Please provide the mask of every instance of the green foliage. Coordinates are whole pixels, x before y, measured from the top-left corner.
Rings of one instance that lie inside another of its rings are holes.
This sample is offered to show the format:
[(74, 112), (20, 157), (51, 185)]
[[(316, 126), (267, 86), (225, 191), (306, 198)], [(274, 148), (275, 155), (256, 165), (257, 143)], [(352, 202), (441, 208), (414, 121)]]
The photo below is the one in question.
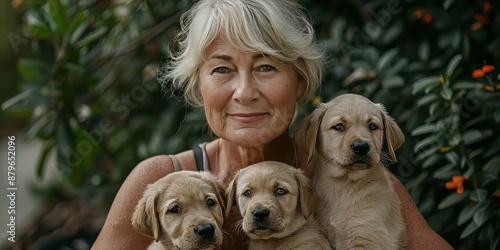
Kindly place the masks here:
[[(495, 70), (480, 78), (471, 78), (471, 73), (485, 64), (500, 66), (500, 5), (495, 1), (480, 0), (412, 1), (394, 0), (338, 1), (302, 0), (314, 20), (319, 40), (329, 57), (328, 73), (318, 95), (324, 101), (346, 92), (358, 93), (384, 104), (406, 134), (406, 142), (398, 152), (399, 165), (389, 167), (401, 179), (431, 226), (456, 248), (498, 249), (500, 225), (499, 195), (500, 191), (500, 84)], [(39, 176), (44, 175), (47, 154), (56, 151), (58, 167), (70, 183), (81, 190), (101, 189), (110, 186), (118, 186), (137, 163), (151, 155), (174, 153), (191, 147), (210, 138), (202, 110), (193, 110), (172, 96), (180, 93), (162, 92), (155, 80), (155, 71), (164, 59), (163, 46), (168, 45), (178, 30), (177, 20), (190, 1), (161, 0), (111, 1), (48, 0), (21, 5), (19, 9), (23, 19), (22, 35), (32, 43), (32, 54), (17, 61), (18, 72), (22, 75), (21, 92), (1, 106), (12, 113), (30, 110), (31, 126), (27, 138), (39, 138), (45, 143), (38, 166)], [(463, 193), (445, 188), (456, 176), (463, 176)], [(314, 107), (311, 102), (307, 107), (310, 112)], [(112, 196), (100, 198), (111, 202)]]

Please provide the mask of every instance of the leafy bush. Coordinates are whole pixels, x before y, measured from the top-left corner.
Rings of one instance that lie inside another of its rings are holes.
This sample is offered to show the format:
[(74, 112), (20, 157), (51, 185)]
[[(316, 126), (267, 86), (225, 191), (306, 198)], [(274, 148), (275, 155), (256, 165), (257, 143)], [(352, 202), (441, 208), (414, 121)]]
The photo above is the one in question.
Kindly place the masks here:
[[(458, 250), (476, 247), (494, 249), (498, 247), (500, 224), (499, 194), (500, 146), (500, 90), (498, 76), (491, 67), (486, 66), (483, 77), (473, 78), (472, 73), (486, 65), (498, 66), (500, 55), (500, 25), (499, 4), (488, 0), (404, 1), (392, 0), (340, 1), (302, 0), (315, 22), (318, 38), (329, 56), (328, 73), (318, 95), (306, 108), (311, 111), (315, 103), (345, 92), (359, 93), (384, 104), (406, 134), (406, 143), (398, 152), (399, 165), (389, 167), (402, 180), (431, 226)], [(24, 19), (20, 35), (31, 42), (33, 54), (18, 61), (18, 69), (23, 78), (20, 94), (5, 102), (2, 107), (12, 113), (29, 109), (31, 113), (31, 126), (27, 137), (40, 139), (45, 143), (38, 167), (39, 176), (43, 175), (48, 154), (56, 151), (58, 167), (72, 186), (104, 207), (111, 202), (114, 193), (131, 169), (141, 160), (152, 155), (179, 152), (211, 138), (202, 110), (189, 108), (176, 98), (179, 93), (162, 92), (155, 80), (155, 71), (164, 59), (163, 46), (168, 45), (178, 30), (177, 19), (192, 1), (159, 0), (115, 1), (107, 0), (50, 0), (23, 3), (17, 8)], [(99, 196), (88, 195), (111, 187), (114, 191), (98, 192)]]

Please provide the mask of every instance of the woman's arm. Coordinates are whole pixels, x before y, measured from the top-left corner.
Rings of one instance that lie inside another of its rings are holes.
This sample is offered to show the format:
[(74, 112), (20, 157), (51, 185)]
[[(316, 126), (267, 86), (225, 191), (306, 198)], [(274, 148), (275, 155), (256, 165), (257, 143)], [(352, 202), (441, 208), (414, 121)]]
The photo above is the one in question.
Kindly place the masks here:
[(402, 208), (402, 214), (405, 221), (408, 239), (408, 250), (435, 249), (444, 250), (449, 249), (453, 249), (447, 242), (430, 227), (418, 209), (410, 195), (400, 181), (391, 173), (390, 177), (396, 192), (400, 200)]
[(120, 188), (114, 200), (102, 229), (92, 248), (93, 250), (124, 249), (135, 249), (133, 250), (146, 249), (152, 241), (152, 239), (140, 234), (134, 230), (131, 224), (131, 218), (136, 205), (141, 197), (148, 184), (152, 183), (173, 171), (173, 165), (170, 157), (164, 155), (153, 157), (143, 161), (136, 166), (129, 175)]

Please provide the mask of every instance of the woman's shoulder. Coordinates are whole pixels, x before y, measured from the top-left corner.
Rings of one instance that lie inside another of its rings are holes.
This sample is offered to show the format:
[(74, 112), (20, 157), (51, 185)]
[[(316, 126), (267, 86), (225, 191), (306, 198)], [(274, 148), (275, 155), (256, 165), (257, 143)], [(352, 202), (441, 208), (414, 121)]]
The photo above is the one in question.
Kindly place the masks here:
[(152, 174), (157, 175), (164, 176), (170, 173), (174, 172), (174, 161), (178, 162), (180, 170), (196, 170), (195, 162), (192, 150), (187, 150), (180, 153), (173, 155), (169, 155), (165, 154), (152, 156), (142, 161), (133, 169), (132, 173), (141, 175), (148, 174)]

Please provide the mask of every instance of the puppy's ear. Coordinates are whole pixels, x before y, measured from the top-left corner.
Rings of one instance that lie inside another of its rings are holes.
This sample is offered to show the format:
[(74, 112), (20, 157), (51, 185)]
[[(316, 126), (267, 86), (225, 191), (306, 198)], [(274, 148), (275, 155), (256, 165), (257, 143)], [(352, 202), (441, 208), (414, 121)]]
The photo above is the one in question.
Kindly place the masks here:
[(147, 190), (146, 191), (136, 207), (134, 213), (132, 217), (132, 224), (135, 229), (139, 232), (150, 237), (153, 237), (156, 242), (159, 240), (160, 232), (161, 231), (160, 224), (157, 212), (157, 206), (160, 192), (154, 192)]
[(222, 214), (225, 220), (226, 218), (227, 220), (226, 214), (226, 210), (228, 210), (231, 208), (227, 206), (227, 201), (225, 193), (225, 190), (219, 182), (215, 181), (214, 182), (215, 187), (217, 190), (217, 198), (218, 202), (220, 205), (222, 210)]
[(293, 138), (296, 144), (303, 150), (307, 153), (308, 158), (307, 163), (311, 162), (313, 156), (319, 129), (323, 118), (327, 110), (326, 104), (320, 104), (310, 115), (306, 117), (299, 127), (295, 132)]
[(319, 198), (317, 193), (308, 177), (304, 175), (302, 171), (298, 171), (294, 174), (298, 185), (299, 195), (299, 205), (305, 219), (309, 219), (310, 216), (317, 211), (319, 204)]
[(237, 187), (238, 171), (235, 175), (234, 179), (231, 181), (225, 193), (226, 195), (226, 208), (224, 217), (225, 219), (229, 218), (231, 212), (231, 208), (235, 205), (237, 205), (237, 201), (236, 190)]
[(392, 117), (390, 117), (382, 104), (377, 104), (378, 107), (383, 120), (384, 130), (384, 136), (387, 149), (393, 161), (397, 162), (395, 151), (405, 142), (405, 137), (403, 133), (397, 124)]

